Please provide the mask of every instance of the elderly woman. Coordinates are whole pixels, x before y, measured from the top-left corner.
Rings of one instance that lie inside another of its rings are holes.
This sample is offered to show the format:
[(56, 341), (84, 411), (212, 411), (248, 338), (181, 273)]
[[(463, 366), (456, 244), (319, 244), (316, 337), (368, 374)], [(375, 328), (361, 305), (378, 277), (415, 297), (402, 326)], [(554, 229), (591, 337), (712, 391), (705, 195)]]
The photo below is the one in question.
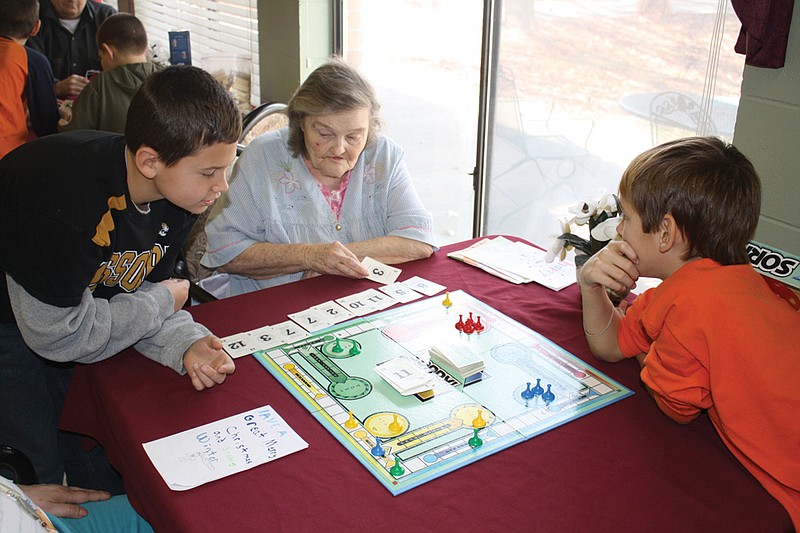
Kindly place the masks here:
[(217, 202), (206, 226), (208, 246), (201, 263), (230, 275), (229, 296), (298, 280), (305, 275), (331, 274), (363, 279), (369, 273), (360, 263), (366, 255), (389, 265), (429, 257), (434, 250), (431, 215), (421, 203), (403, 159), (403, 150), (386, 137), (378, 135), (380, 106), (371, 86), (356, 70), (340, 60), (334, 60), (317, 68), (298, 89), (288, 104), (289, 128), (262, 135), (251, 142), (236, 164), (227, 195)]

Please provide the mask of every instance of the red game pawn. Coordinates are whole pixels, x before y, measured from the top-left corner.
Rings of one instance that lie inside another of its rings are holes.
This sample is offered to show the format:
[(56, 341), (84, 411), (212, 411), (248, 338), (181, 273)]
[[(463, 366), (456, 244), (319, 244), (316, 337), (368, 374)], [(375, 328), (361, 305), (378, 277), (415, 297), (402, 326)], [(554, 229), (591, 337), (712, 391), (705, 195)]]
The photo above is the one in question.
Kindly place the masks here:
[(469, 315), (468, 319), (465, 321), (465, 325), (468, 325), (472, 327), (474, 332), (474, 325), (475, 323), (472, 316), (472, 312), (470, 312)]
[(485, 328), (483, 324), (481, 322), (481, 317), (477, 315), (477, 320), (474, 325), (474, 329), (476, 332), (480, 332), (484, 330)]
[(471, 334), (476, 331), (475, 330), (474, 323), (472, 323), (468, 320), (464, 325), (462, 331), (467, 334)]
[(463, 315), (460, 314), (459, 317), (459, 321), (455, 324), (455, 328), (460, 331), (464, 331), (463, 330), (465, 324), (463, 321)]

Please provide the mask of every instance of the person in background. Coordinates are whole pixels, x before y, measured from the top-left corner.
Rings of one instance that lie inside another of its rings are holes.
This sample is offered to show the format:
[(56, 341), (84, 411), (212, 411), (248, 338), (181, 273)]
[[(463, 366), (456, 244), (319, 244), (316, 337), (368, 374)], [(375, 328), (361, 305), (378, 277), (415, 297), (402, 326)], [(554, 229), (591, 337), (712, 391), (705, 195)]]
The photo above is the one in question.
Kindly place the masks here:
[[(611, 362), (635, 357), (641, 366), (641, 380), (661, 410), (677, 423), (689, 423), (705, 411), (728, 449), (788, 512), (796, 528), (800, 531), (800, 416), (800, 395), (796, 394), (800, 376), (800, 315), (783, 299), (776, 295), (750, 264), (746, 248), (757, 226), (761, 205), (761, 183), (752, 164), (737, 148), (714, 137), (691, 137), (660, 145), (637, 156), (623, 174), (619, 189), (622, 220), (617, 229), (623, 240), (610, 243), (586, 262), (579, 275), (585, 336), (595, 357)], [(632, 289), (641, 276), (663, 279), (661, 284), (642, 293), (628, 309), (615, 310), (604, 287), (616, 290)]]
[(125, 495), (112, 496), (107, 492), (53, 484), (17, 485), (0, 475), (0, 531), (19, 533), (53, 532), (66, 533), (152, 533), (153, 529), (131, 506)]
[(128, 107), (137, 90), (148, 76), (162, 69), (160, 65), (147, 60), (148, 43), (145, 28), (139, 19), (127, 13), (118, 13), (105, 20), (97, 30), (97, 45), (103, 70), (92, 78), (75, 101), (72, 107), (71, 119), (67, 124), (58, 126), (60, 131), (67, 131), (81, 129), (92, 129), (120, 133), (124, 133)]
[(39, 136), (54, 133), (59, 116), (57, 103), (52, 84), (52, 73), (47, 59), (39, 53), (24, 46), (29, 37), (36, 34), (40, 25), (38, 18), (39, 6), (37, 0), (3, 0), (0, 4), (0, 73), (5, 81), (0, 87), (0, 115), (3, 119), (0, 123), (0, 158), (14, 148), (24, 143), (30, 135), (28, 124), (30, 120), (32, 130)]
[(49, 59), (55, 78), (55, 92), (58, 97), (74, 99), (89, 82), (88, 75), (93, 71), (99, 71), (101, 67), (96, 40), (96, 34), (99, 27), (105, 20), (117, 11), (112, 6), (91, 0), (41, 0), (40, 11), (41, 28), (38, 34), (29, 40), (28, 46), (42, 53)]
[(331, 274), (362, 279), (369, 274), (361, 263), (366, 255), (389, 265), (428, 257), (435, 251), (431, 215), (421, 203), (405, 163), (403, 150), (388, 138), (378, 134), (380, 106), (373, 89), (357, 70), (337, 58), (317, 68), (297, 90), (288, 103), (289, 127), (262, 135), (250, 142), (235, 166), (230, 189), (210, 214), (206, 229), (208, 243), (202, 264), (230, 275), (229, 296), (298, 280), (304, 275)]
[[(71, 376), (72, 364), (102, 361), (132, 346), (146, 357), (187, 376), (197, 391), (222, 383), (236, 367), (217, 337), (181, 309), (188, 298), (189, 282), (171, 277), (184, 240), (197, 219), (227, 188), (227, 169), (234, 160), (242, 119), (233, 99), (209, 73), (193, 67), (170, 67), (147, 78), (130, 105), (125, 135), (86, 130), (51, 135), (22, 145), (0, 160), (0, 343), (0, 430), (4, 443), (23, 452), (34, 465), (40, 482), (61, 483), (65, 465), (72, 466), (73, 435), (57, 431), (57, 422)], [(79, 468), (83, 457), (78, 455), (74, 471), (67, 470), (67, 482), (88, 488), (102, 488), (88, 469)]]

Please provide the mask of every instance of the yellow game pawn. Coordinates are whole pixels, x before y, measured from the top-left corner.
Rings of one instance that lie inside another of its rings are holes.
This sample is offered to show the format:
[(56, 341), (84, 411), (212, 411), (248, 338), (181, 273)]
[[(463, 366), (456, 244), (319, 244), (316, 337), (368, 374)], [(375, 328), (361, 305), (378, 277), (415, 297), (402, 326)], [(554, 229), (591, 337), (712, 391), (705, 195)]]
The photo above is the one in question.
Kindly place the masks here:
[(476, 418), (472, 421), (472, 425), (474, 428), (481, 429), (485, 427), (486, 427), (486, 422), (482, 417), (482, 410), (478, 410), (478, 414)]
[(452, 301), (451, 301), (449, 296), (449, 292), (446, 292), (446, 296), (442, 303), (442, 305), (448, 308), (452, 306)]
[(349, 429), (353, 429), (357, 427), (358, 425), (357, 421), (356, 421), (352, 412), (353, 411), (350, 411), (348, 420), (345, 421), (344, 426)]
[(393, 432), (399, 434), (402, 430), (402, 426), (398, 421), (398, 415), (394, 413), (394, 418), (392, 422), (388, 425), (388, 429)]

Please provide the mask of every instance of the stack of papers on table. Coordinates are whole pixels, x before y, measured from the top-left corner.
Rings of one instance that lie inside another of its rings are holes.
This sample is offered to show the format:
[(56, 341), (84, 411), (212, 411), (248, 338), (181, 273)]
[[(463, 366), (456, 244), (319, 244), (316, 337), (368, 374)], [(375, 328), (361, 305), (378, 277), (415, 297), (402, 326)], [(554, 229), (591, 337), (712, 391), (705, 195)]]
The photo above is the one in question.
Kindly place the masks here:
[(429, 347), (430, 361), (441, 367), (454, 377), (462, 381), (471, 376), (483, 371), (485, 367), (484, 360), (477, 354), (463, 346), (449, 346), (443, 349), (435, 346)]
[(376, 365), (375, 370), (380, 376), (403, 396), (413, 395), (432, 390), (433, 386), (433, 380), (431, 374), (402, 357), (398, 357)]
[(545, 262), (546, 252), (540, 249), (521, 242), (513, 242), (501, 236), (483, 239), (464, 249), (449, 253), (448, 257), (458, 260), (482, 269), (491, 274), (516, 284), (535, 282), (556, 291), (560, 290), (576, 282), (576, 275), (574, 263), (565, 260), (551, 263)]

